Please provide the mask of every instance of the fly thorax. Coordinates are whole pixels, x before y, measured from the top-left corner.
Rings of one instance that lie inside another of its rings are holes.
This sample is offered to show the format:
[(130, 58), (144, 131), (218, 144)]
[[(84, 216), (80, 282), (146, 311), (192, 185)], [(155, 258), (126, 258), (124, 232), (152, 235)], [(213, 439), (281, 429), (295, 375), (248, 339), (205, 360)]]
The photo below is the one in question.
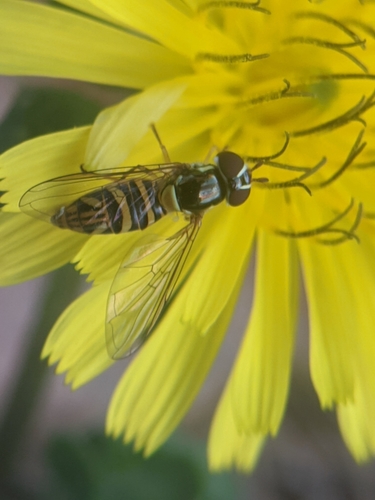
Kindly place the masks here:
[(175, 185), (177, 201), (182, 211), (194, 213), (203, 211), (219, 203), (225, 199), (226, 191), (226, 186), (221, 176), (217, 174), (217, 169), (212, 166), (191, 169), (176, 179)]

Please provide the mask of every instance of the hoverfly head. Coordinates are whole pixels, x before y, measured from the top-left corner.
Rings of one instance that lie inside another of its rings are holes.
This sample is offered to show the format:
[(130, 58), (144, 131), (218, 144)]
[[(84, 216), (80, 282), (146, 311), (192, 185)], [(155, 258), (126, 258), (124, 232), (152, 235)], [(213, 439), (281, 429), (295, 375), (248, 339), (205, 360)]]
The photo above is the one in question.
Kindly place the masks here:
[(251, 188), (252, 174), (251, 170), (240, 156), (235, 153), (228, 151), (222, 151), (216, 155), (214, 161), (226, 183), (227, 187), (227, 201), (230, 206), (238, 206), (244, 203), (250, 195)]

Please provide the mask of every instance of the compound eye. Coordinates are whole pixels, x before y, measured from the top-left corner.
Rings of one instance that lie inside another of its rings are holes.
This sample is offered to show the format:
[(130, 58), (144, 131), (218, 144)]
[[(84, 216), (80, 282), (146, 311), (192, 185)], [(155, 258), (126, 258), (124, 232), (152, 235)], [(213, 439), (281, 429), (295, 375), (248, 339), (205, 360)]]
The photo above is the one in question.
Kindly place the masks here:
[(244, 162), (242, 158), (238, 155), (232, 152), (228, 151), (223, 151), (217, 154), (217, 164), (220, 170), (224, 176), (228, 179), (232, 179), (238, 176), (244, 166)]
[(230, 192), (227, 200), (229, 205), (233, 207), (241, 205), (246, 201), (250, 194), (251, 188), (249, 187), (248, 189), (236, 190), (234, 190)]

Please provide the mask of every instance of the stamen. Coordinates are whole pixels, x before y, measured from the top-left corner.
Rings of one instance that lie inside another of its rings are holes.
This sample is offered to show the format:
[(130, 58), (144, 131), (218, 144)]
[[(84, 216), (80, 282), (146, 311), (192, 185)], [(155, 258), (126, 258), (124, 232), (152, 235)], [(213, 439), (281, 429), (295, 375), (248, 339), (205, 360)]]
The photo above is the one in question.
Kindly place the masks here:
[(361, 144), (362, 139), (365, 131), (361, 130), (357, 137), (357, 138), (348, 155), (342, 166), (330, 177), (324, 181), (320, 183), (312, 184), (311, 187), (313, 189), (319, 189), (325, 187), (333, 182), (342, 175), (345, 170), (351, 165), (357, 156), (363, 151), (367, 144), (366, 142)]
[(366, 41), (361, 39), (358, 35), (342, 23), (331, 17), (325, 14), (313, 12), (301, 12), (294, 15), (298, 19), (318, 19), (333, 25), (342, 31), (347, 35), (363, 49), (365, 49)]
[(270, 189), (283, 189), (295, 187), (299, 187), (305, 190), (311, 196), (311, 191), (307, 185), (301, 182), (316, 173), (326, 162), (326, 158), (323, 157), (321, 161), (318, 164), (311, 168), (307, 167), (296, 167), (286, 164), (274, 162), (272, 160), (282, 155), (286, 150), (289, 144), (290, 138), (289, 134), (285, 132), (286, 139), (283, 147), (278, 152), (273, 155), (262, 157), (253, 157), (247, 156), (245, 157), (246, 161), (255, 162), (256, 164), (252, 170), (254, 170), (260, 166), (265, 165), (286, 170), (303, 172), (303, 174), (296, 178), (284, 182), (274, 183), (268, 182), (265, 188)]
[(351, 24), (356, 26), (363, 30), (364, 32), (370, 36), (370, 37), (375, 38), (375, 29), (371, 26), (363, 22), (356, 20), (351, 20)]
[(275, 162), (271, 161), (268, 161), (267, 164), (269, 166), (283, 170), (293, 171), (298, 172), (306, 172), (310, 170), (310, 168), (309, 167), (305, 167), (295, 166), (284, 163)]
[(268, 189), (285, 189), (293, 187), (299, 187), (303, 189), (311, 196), (311, 189), (303, 181), (312, 176), (326, 164), (327, 159), (324, 157), (313, 167), (305, 167), (295, 166), (288, 164), (271, 161), (274, 159), (282, 155), (286, 150), (289, 144), (290, 138), (289, 134), (285, 132), (286, 140), (280, 151), (273, 155), (266, 157), (253, 157), (247, 156), (245, 157), (246, 161), (256, 162), (255, 168), (254, 166), (252, 170), (254, 170), (263, 164), (271, 167), (289, 171), (302, 172), (301, 176), (282, 182), (268, 182), (265, 188)]
[[(357, 42), (339, 43), (335, 43), (315, 38), (311, 37), (291, 37), (284, 40), (284, 43), (305, 43), (315, 45), (320, 47), (332, 49), (337, 50), (346, 48), (350, 48), (358, 46), (362, 46), (363, 41), (361, 40)], [(351, 54), (341, 51), (346, 53), (346, 55), (351, 56)]]
[(359, 237), (353, 233), (340, 229), (330, 229), (325, 232), (328, 233), (339, 233), (343, 235), (342, 237), (335, 239), (330, 240), (318, 239), (317, 240), (319, 243), (327, 245), (334, 245), (345, 242), (345, 241), (353, 239), (358, 243), (360, 242)]
[(343, 48), (351, 48), (357, 46), (361, 46), (363, 42), (353, 42), (345, 44), (343, 43), (332, 43), (328, 41), (315, 38), (311, 37), (292, 37), (284, 40), (284, 44), (293, 44), (297, 43), (313, 45), (319, 47), (324, 48), (335, 51), (345, 56), (360, 68), (364, 73), (368, 73), (368, 68), (356, 57)]
[[(261, 177), (257, 178), (252, 177), (252, 182), (261, 183), (268, 183), (269, 181), (269, 179), (265, 177)], [(250, 169), (251, 173), (258, 169), (264, 165), (263, 161), (259, 162), (254, 166), (251, 168)], [(245, 163), (246, 168), (248, 168), (246, 164)]]
[(287, 237), (298, 238), (313, 237), (321, 234), (334, 233), (338, 233), (342, 235), (340, 238), (332, 239), (324, 239), (318, 238), (317, 241), (323, 244), (330, 245), (338, 244), (348, 240), (354, 239), (359, 243), (359, 237), (353, 233), (358, 228), (362, 215), (362, 204), (359, 204), (356, 216), (354, 222), (349, 230), (347, 230), (340, 228), (334, 228), (333, 226), (345, 217), (350, 212), (354, 205), (354, 199), (352, 199), (348, 207), (328, 223), (309, 230), (296, 232), (276, 229), (273, 231), (278, 235)]
[(368, 74), (346, 73), (342, 74), (338, 73), (332, 73), (330, 74), (324, 74), (318, 75), (315, 77), (318, 81), (337, 80), (371, 80), (369, 81), (375, 80), (375, 75), (373, 74)]
[[(316, 165), (312, 168), (304, 169), (304, 173), (300, 176), (294, 179), (289, 180), (284, 182), (276, 183), (268, 183), (266, 187), (268, 189), (283, 189), (293, 187), (302, 187), (311, 197), (311, 190), (306, 184), (301, 182), (313, 175), (321, 168), (326, 164), (326, 159), (324, 156), (321, 161)], [(278, 164), (273, 164), (273, 162), (265, 162), (265, 164), (279, 168)], [(289, 170), (293, 168), (292, 166), (282, 165), (281, 169), (282, 168)], [(300, 167), (295, 167), (296, 168), (302, 168)], [(291, 168), (284, 168), (289, 167)]]
[(362, 70), (364, 73), (368, 73), (367, 67), (355, 56), (346, 50), (348, 48), (359, 47), (365, 50), (366, 40), (362, 39), (355, 33), (342, 23), (327, 15), (316, 13), (310, 13), (302, 12), (296, 14), (296, 19), (316, 19), (332, 25), (339, 29), (344, 33), (351, 38), (352, 42), (344, 43), (335, 43), (328, 40), (324, 40), (313, 37), (291, 37), (284, 40), (284, 43), (289, 44), (299, 43), (312, 45), (336, 51), (346, 57)]
[(270, 92), (264, 95), (257, 96), (256, 98), (252, 98), (241, 102), (239, 104), (240, 107), (245, 106), (252, 106), (264, 103), (264, 102), (268, 102), (285, 98), (306, 97), (313, 98), (314, 96), (313, 92), (299, 91), (295, 90), (290, 93), (291, 86), (289, 80), (283, 79), (284, 85), (285, 83), (285, 88), (280, 91)]
[(324, 130), (333, 130), (349, 123), (353, 121), (357, 121), (361, 123), (365, 126), (366, 125), (364, 121), (361, 117), (363, 113), (375, 105), (374, 96), (375, 98), (375, 90), (368, 98), (362, 97), (360, 101), (355, 105), (343, 114), (333, 119), (321, 124), (310, 128), (289, 133), (293, 137), (299, 137), (320, 132)]
[(312, 195), (311, 191), (307, 185), (301, 182), (293, 180), (294, 181), (289, 181), (277, 183), (272, 183), (268, 182), (265, 188), (270, 189), (283, 189), (297, 187), (303, 188), (310, 196)]
[(207, 61), (215, 63), (220, 63), (231, 64), (251, 62), (269, 57), (269, 54), (265, 54), (253, 55), (249, 53), (240, 54), (234, 55), (224, 55), (212, 53), (198, 53), (196, 56), (196, 61)]
[(284, 132), (285, 136), (285, 140), (284, 144), (280, 150), (276, 153), (272, 155), (268, 156), (259, 157), (249, 156), (244, 156), (244, 160), (252, 162), (257, 163), (264, 163), (268, 161), (276, 158), (282, 155), (286, 150), (289, 144), (290, 140), (290, 135), (286, 132)]
[(356, 163), (355, 167), (353, 168), (359, 169), (363, 169), (374, 168), (375, 166), (375, 160), (372, 161), (359, 163)]
[(332, 240), (318, 239), (319, 242), (326, 245), (332, 245), (339, 244), (344, 242), (348, 239), (355, 239), (359, 243), (360, 241), (358, 237), (355, 233), (355, 231), (359, 226), (361, 220), (363, 216), (363, 206), (361, 202), (359, 204), (356, 217), (351, 227), (347, 232), (343, 231), (344, 236), (340, 238), (334, 239)]
[(266, 14), (270, 15), (272, 13), (267, 9), (259, 7), (261, 1), (259, 0), (255, 2), (228, 1), (212, 1), (201, 4), (198, 8), (198, 12), (202, 12), (206, 10), (217, 8), (229, 8), (248, 9), (257, 11)]

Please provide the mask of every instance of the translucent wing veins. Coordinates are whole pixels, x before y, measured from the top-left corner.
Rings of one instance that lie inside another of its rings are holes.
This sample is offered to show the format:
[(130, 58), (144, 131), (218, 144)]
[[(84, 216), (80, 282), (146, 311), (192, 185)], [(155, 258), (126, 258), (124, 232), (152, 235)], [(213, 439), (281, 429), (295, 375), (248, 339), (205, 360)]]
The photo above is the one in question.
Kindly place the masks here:
[(201, 216), (194, 216), (188, 225), (174, 235), (167, 239), (158, 239), (137, 249), (125, 259), (118, 270), (110, 290), (107, 307), (106, 337), (108, 351), (113, 359), (120, 359), (134, 352), (145, 340), (149, 335), (163, 311), (173, 291), (201, 224)]

